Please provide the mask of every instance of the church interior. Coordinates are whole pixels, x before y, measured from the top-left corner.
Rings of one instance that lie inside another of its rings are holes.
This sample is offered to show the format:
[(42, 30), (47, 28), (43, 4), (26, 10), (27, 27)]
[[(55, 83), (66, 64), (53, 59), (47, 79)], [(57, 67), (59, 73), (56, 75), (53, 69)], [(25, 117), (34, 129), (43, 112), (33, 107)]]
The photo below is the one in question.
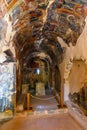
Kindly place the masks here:
[(67, 129), (76, 130), (87, 130), (87, 48), (87, 0), (0, 0), (0, 130), (4, 130), (8, 128), (10, 130), (37, 130), (49, 130), (69, 130)]

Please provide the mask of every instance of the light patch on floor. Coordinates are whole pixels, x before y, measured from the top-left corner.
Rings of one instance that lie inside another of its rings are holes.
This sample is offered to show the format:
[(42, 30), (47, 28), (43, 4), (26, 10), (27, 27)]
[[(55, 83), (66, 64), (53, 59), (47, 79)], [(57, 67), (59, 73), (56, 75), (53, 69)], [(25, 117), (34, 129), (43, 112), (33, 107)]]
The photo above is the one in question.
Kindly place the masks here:
[(45, 110), (45, 111), (41, 113), (43, 113), (42, 115), (39, 111), (38, 113), (37, 111), (31, 114), (28, 113), (30, 112), (21, 113), (20, 115), (16, 115), (12, 120), (0, 126), (0, 130), (84, 130), (69, 114), (67, 110), (68, 109), (59, 109), (61, 110), (56, 111), (58, 110), (52, 112), (52, 111), (49, 112)]

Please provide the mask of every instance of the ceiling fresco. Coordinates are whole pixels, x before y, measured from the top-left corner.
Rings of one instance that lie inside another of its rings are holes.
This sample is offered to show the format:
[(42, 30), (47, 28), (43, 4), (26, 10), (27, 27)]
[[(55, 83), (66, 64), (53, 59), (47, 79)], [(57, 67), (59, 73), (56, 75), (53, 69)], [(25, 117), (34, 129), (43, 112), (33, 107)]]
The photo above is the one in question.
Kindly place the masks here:
[[(24, 60), (28, 60), (27, 56), (28, 56), (32, 53), (37, 52), (41, 53), (42, 52), (46, 53), (48, 55), (58, 63), (60, 63), (57, 61), (61, 61), (63, 57), (62, 56), (64, 52), (64, 48), (62, 48), (60, 43), (57, 38), (58, 37), (62, 38), (66, 45), (69, 46), (71, 43), (74, 47), (76, 44), (77, 40), (83, 31), (83, 30), (85, 26), (85, 19), (87, 15), (87, 1), (85, 0), (1, 0), (1, 4), (3, 4), (3, 8), (1, 5), (0, 12), (0, 40), (5, 39), (5, 43), (6, 41), (6, 34), (10, 33), (10, 36), (14, 31), (14, 35), (12, 38), (14, 42), (17, 52), (23, 59)], [(6, 28), (6, 27), (10, 25), (8, 24), (11, 23), (12, 28), (11, 32), (8, 32)], [(7, 19), (5, 17), (9, 16)], [(8, 42), (9, 44), (9, 39)]]

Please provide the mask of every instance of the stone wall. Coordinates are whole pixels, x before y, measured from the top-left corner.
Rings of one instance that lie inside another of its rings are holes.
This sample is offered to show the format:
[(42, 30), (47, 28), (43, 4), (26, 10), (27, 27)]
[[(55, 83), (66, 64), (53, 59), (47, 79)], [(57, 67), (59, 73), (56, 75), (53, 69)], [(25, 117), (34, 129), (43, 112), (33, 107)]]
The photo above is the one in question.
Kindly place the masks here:
[(72, 66), (69, 79), (70, 87), (70, 91), (71, 93), (78, 92), (79, 92), (81, 88), (82, 88), (84, 83), (87, 82), (87, 65), (82, 61), (74, 61)]
[[(65, 37), (61, 38), (63, 35), (60, 38), (58, 35), (57, 39), (60, 44), (65, 51), (64, 55), (64, 59), (62, 63), (59, 66), (60, 71), (61, 75), (61, 84), (62, 90), (64, 94), (64, 100), (66, 100), (68, 99), (68, 95), (70, 91), (73, 92), (78, 90), (79, 88), (76, 87), (81, 87), (80, 81), (81, 82), (85, 80), (85, 68), (87, 68), (83, 66), (86, 66), (81, 64), (79, 68), (77, 64), (74, 64), (73, 60), (81, 60), (86, 63), (87, 61), (87, 18), (86, 16), (85, 21), (86, 23), (83, 31), (79, 37), (76, 44), (74, 42), (75, 46), (72, 45), (72, 42), (68, 43), (68, 44), (63, 40), (64, 38)], [(0, 55), (4, 53), (4, 51), (10, 48), (13, 53), (14, 57), (15, 55), (15, 50), (13, 46), (13, 37), (16, 32), (15, 30), (14, 32), (12, 27), (14, 22), (14, 25), (17, 25), (15, 24), (23, 14), (26, 14), (24, 13), (30, 10), (28, 9), (34, 10), (39, 3), (38, 4), (34, 4), (38, 2), (29, 2), (27, 4), (25, 0), (21, 2), (19, 2), (6, 13), (4, 17), (0, 18), (1, 22), (0, 23), (1, 31), (0, 35), (2, 39), (0, 41)], [(53, 20), (55, 21), (55, 26), (57, 25), (59, 30), (58, 21), (59, 16), (61, 17), (59, 12), (57, 12), (55, 5), (55, 0), (50, 3), (49, 4), (47, 8), (47, 3), (43, 3), (46, 4), (47, 10), (41, 9), (43, 10), (42, 12), (46, 13), (46, 18), (45, 16), (40, 17), (41, 19), (43, 18), (44, 25), (45, 27), (45, 22), (49, 22), (49, 19), (52, 26), (54, 23), (51, 21)], [(67, 31), (68, 32), (64, 32), (66, 36), (70, 36), (76, 31), (71, 28), (71, 27), (65, 26)], [(23, 24), (26, 25), (27, 24), (30, 28), (30, 24), (28, 19), (28, 22), (25, 24), (25, 20)], [(18, 23), (18, 28), (20, 28), (21, 24), (21, 23), (22, 22)], [(77, 14), (75, 14), (76, 20), (78, 19), (77, 16)], [(55, 27), (52, 31), (56, 32), (55, 31), (56, 28)], [(65, 4), (63, 9), (68, 5), (66, 4)], [(82, 26), (81, 27), (83, 26), (81, 24), (84, 22), (80, 22), (82, 23), (78, 23)], [(59, 10), (57, 11), (65, 11), (63, 10), (57, 9)], [(71, 37), (71, 41), (73, 41), (74, 37), (73, 36), (73, 40)], [(75, 79), (74, 77), (75, 73), (76, 75), (77, 74)], [(81, 72), (81, 74), (82, 77), (79, 76)], [(66, 16), (65, 18), (65, 19), (67, 23)], [(62, 29), (62, 25), (60, 24), (61, 25), (61, 29)], [(68, 6), (71, 8), (73, 7)], [(82, 5), (81, 8), (82, 10)], [(86, 11), (87, 13), (87, 10), (85, 10)], [(5, 61), (0, 61), (3, 62)], [(42, 4), (41, 2), (40, 4)], [(53, 12), (53, 16), (52, 14)], [(82, 20), (81, 18), (80, 20)], [(69, 77), (70, 75), (70, 79)], [(85, 9), (85, 6), (84, 7)], [(67, 14), (66, 15), (67, 17)], [(84, 15), (85, 17), (85, 14)], [(11, 16), (13, 17), (10, 17)], [(16, 28), (17, 30), (17, 27)], [(50, 30), (50, 27), (49, 28)], [(80, 68), (80, 71), (79, 70)]]

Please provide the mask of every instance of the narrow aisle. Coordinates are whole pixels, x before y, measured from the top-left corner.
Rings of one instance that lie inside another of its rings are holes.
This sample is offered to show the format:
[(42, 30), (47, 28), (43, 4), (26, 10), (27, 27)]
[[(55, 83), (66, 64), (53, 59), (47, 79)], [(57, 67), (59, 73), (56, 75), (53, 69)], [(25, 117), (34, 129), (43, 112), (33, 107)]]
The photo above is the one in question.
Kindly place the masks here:
[(42, 96), (34, 97), (36, 96), (31, 97), (31, 106), (33, 109), (34, 110), (51, 110), (58, 109), (58, 103), (53, 95), (45, 95), (47, 96)]
[(56, 95), (53, 95), (51, 88), (47, 88), (45, 91), (45, 95), (41, 96), (31, 95), (31, 102), (30, 100), (31, 104), (30, 102), (32, 108), (34, 108), (32, 109), (38, 111), (47, 110), (53, 110), (58, 109), (58, 105), (59, 105), (58, 101), (56, 99)]

